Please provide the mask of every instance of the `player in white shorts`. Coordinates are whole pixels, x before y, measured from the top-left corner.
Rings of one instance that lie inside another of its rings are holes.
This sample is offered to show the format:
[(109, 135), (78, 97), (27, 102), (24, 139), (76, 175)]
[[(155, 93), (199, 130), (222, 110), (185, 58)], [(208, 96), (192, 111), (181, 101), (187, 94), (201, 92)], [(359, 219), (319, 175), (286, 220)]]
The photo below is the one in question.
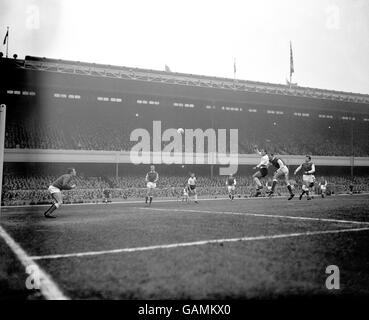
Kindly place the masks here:
[(187, 185), (189, 197), (192, 193), (193, 194), (195, 199), (195, 203), (198, 203), (197, 199), (196, 182), (196, 178), (194, 173), (191, 173), (190, 178), (188, 180)]
[(153, 165), (150, 166), (150, 171), (146, 174), (146, 178), (145, 179), (147, 186), (147, 192), (145, 200), (145, 202), (147, 205), (149, 200), (149, 205), (151, 205), (153, 198), (152, 193), (153, 195), (153, 191), (156, 187), (156, 184), (159, 178), (159, 176), (157, 172), (155, 170), (155, 166)]
[(62, 194), (61, 191), (64, 190), (70, 190), (75, 188), (77, 186), (74, 184), (70, 185), (70, 183), (75, 175), (76, 177), (76, 170), (73, 168), (68, 168), (67, 173), (63, 175), (58, 178), (49, 186), (48, 190), (50, 193), (53, 199), (53, 204), (47, 210), (43, 215), (47, 218), (57, 218), (52, 213), (57, 209), (63, 204)]
[(314, 185), (315, 181), (315, 175), (314, 177), (315, 169), (315, 165), (311, 160), (311, 156), (307, 155), (305, 159), (305, 162), (302, 164), (297, 168), (296, 169), (294, 173), (296, 175), (301, 169), (303, 172), (303, 179), (302, 192), (299, 197), (300, 201), (305, 193), (307, 196), (307, 200), (311, 200), (311, 198), (309, 194), (310, 190)]
[(273, 178), (273, 182), (271, 190), (269, 193), (269, 197), (271, 197), (274, 193), (277, 182), (279, 177), (284, 177), (290, 196), (289, 196), (288, 200), (290, 200), (294, 197), (294, 193), (292, 192), (292, 188), (289, 182), (289, 170), (288, 168), (282, 160), (276, 156), (272, 154), (269, 155), (269, 160), (272, 165), (277, 169), (274, 174)]
[(321, 192), (321, 196), (323, 199), (326, 195), (326, 193), (327, 185), (328, 185), (327, 180), (326, 180), (323, 178), (322, 177), (320, 184), (319, 182), (319, 187)]
[(187, 184), (182, 191), (181, 197), (181, 201), (184, 202), (184, 201), (187, 202), (189, 201), (189, 197)]
[(234, 199), (235, 188), (236, 184), (236, 180), (233, 176), (231, 173), (227, 179), (226, 183), (228, 192), (229, 199), (232, 200)]
[(257, 197), (261, 195), (261, 190), (263, 187), (262, 183), (260, 181), (261, 178), (265, 178), (268, 175), (269, 157), (266, 150), (262, 148), (260, 152), (256, 146), (254, 150), (254, 151), (261, 156), (260, 163), (252, 169), (257, 169), (259, 170), (252, 175), (253, 179), (257, 187), (256, 188), (256, 192), (255, 196)]

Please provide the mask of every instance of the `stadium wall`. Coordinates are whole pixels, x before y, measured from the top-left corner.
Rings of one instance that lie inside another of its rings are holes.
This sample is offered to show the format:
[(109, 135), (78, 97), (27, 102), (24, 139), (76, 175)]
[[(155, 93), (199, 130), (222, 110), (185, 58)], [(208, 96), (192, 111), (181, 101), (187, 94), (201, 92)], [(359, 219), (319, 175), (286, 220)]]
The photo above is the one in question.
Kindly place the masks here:
[[(221, 79), (214, 77), (197, 76), (189, 74), (181, 74), (184, 78), (189, 79), (189, 83), (168, 83), (161, 76), (168, 73), (117, 67), (115, 69), (111, 66), (99, 67), (94, 64), (85, 64), (76, 69), (65, 61), (53, 62), (46, 58), (41, 66), (35, 67), (27, 66), (26, 60), (2, 59), (0, 62), (0, 71), (8, 76), (0, 79), (0, 88), (8, 89), (16, 88), (37, 90), (43, 88), (56, 88), (79, 92), (104, 92), (114, 94), (144, 94), (152, 96), (179, 97), (196, 99), (225, 101), (229, 103), (247, 103), (255, 105), (261, 105), (279, 107), (292, 107), (298, 109), (308, 109), (351, 112), (367, 114), (368, 102), (353, 102), (327, 98), (317, 89), (309, 89), (313, 93), (319, 93), (322, 98), (288, 94), (285, 90), (287, 86), (272, 84), (258, 84), (271, 87), (278, 91), (283, 90), (279, 93), (267, 93), (255, 88), (255, 92), (246, 91), (229, 88), (220, 88), (214, 84), (230, 81), (230, 79)], [(137, 76), (126, 79), (111, 77), (108, 73), (119, 73), (127, 69)], [(99, 75), (87, 74), (77, 74), (83, 70), (101, 69)], [(196, 85), (196, 80), (203, 80), (208, 79), (208, 87)], [(148, 74), (152, 74), (150, 80), (146, 79)], [(82, 64), (75, 61), (74, 65)], [(359, 95), (364, 96), (367, 100), (367, 95)], [(177, 74), (173, 73), (173, 78)]]
[[(115, 151), (94, 151), (72, 150), (59, 150), (37, 149), (5, 149), (4, 162), (15, 162), (49, 163), (106, 163), (117, 164), (115, 163), (126, 164), (131, 163), (130, 154), (128, 151), (117, 152)], [(369, 167), (369, 157), (351, 157), (337, 156), (333, 157), (325, 156), (314, 156), (314, 161), (317, 165), (324, 166), (329, 166), (348, 167), (352, 166), (359, 167)], [(253, 154), (238, 154), (238, 165), (255, 165), (259, 162), (260, 156)], [(288, 165), (299, 165), (304, 161), (305, 155), (284, 155), (282, 156)], [(222, 164), (219, 160), (219, 155), (208, 156), (207, 154), (202, 154), (204, 160), (204, 164), (218, 165)], [(154, 155), (157, 160), (158, 154), (150, 152), (150, 160)], [(154, 161), (148, 161), (147, 164), (151, 162), (156, 163), (162, 163)], [(194, 159), (193, 164), (200, 164)]]

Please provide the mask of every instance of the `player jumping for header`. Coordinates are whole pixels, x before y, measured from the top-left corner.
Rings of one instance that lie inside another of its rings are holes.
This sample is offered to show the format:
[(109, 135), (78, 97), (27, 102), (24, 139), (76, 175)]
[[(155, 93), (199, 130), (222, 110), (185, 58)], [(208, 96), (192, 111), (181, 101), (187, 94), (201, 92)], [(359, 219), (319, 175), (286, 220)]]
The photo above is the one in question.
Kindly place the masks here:
[(294, 193), (292, 192), (292, 188), (289, 182), (289, 170), (285, 163), (279, 158), (276, 156), (272, 154), (269, 155), (269, 160), (272, 165), (277, 169), (274, 174), (273, 178), (273, 182), (271, 190), (269, 193), (269, 197), (271, 197), (274, 193), (277, 182), (279, 177), (283, 176), (285, 181), (290, 195), (288, 199), (289, 200), (290, 200), (294, 197)]
[(57, 179), (49, 186), (48, 191), (50, 192), (53, 199), (53, 203), (43, 215), (47, 218), (56, 218), (56, 216), (52, 215), (53, 212), (61, 206), (63, 202), (62, 198), (62, 194), (61, 191), (64, 190), (68, 190), (73, 189), (77, 186), (74, 184), (70, 185), (70, 183), (73, 177), (76, 176), (76, 170), (73, 168), (69, 168), (66, 174), (64, 174)]
[(153, 165), (150, 166), (150, 171), (146, 174), (146, 178), (145, 178), (147, 185), (147, 192), (145, 200), (145, 202), (147, 205), (149, 200), (149, 205), (151, 205), (153, 198), (152, 193), (153, 195), (153, 191), (156, 187), (156, 184), (159, 178), (159, 176), (157, 172), (155, 170), (155, 166)]
[(236, 183), (236, 179), (234, 178), (232, 174), (230, 174), (228, 178), (226, 183), (228, 191), (228, 195), (230, 200), (234, 200), (234, 196)]
[(259, 164), (252, 169), (258, 169), (258, 171), (252, 175), (253, 179), (257, 187), (255, 196), (257, 197), (261, 195), (261, 190), (263, 187), (262, 182), (261, 184), (260, 179), (266, 177), (268, 174), (269, 158), (266, 150), (263, 149), (262, 148), (260, 152), (255, 146), (255, 149), (254, 149), (257, 154), (261, 155), (261, 159)]
[(296, 169), (294, 173), (296, 175), (302, 168), (303, 174), (303, 179), (302, 192), (299, 197), (300, 201), (305, 193), (307, 196), (307, 200), (311, 200), (311, 198), (309, 194), (310, 188), (314, 187), (315, 178), (313, 174), (315, 173), (315, 165), (311, 160), (311, 156), (307, 155), (305, 159), (305, 162), (302, 164), (297, 168)]

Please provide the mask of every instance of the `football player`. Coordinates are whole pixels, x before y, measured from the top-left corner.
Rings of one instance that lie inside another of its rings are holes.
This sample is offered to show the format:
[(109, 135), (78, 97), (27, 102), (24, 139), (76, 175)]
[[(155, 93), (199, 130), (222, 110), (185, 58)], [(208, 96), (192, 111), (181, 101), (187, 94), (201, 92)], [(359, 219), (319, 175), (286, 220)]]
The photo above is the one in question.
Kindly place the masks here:
[[(153, 198), (153, 191), (156, 187), (156, 184), (159, 178), (159, 176), (157, 172), (155, 170), (155, 166), (153, 165), (150, 166), (150, 171), (146, 174), (146, 178), (145, 179), (147, 186), (147, 192), (145, 200), (145, 203), (151, 205)], [(148, 202), (149, 200), (149, 204)]]
[(307, 155), (305, 158), (305, 162), (302, 164), (297, 168), (296, 169), (294, 173), (296, 175), (301, 169), (303, 173), (303, 179), (302, 192), (299, 197), (300, 201), (305, 193), (307, 197), (307, 200), (311, 200), (311, 198), (309, 194), (310, 190), (314, 185), (315, 179), (314, 172), (315, 174), (315, 164), (311, 161), (311, 156)]
[(328, 185), (327, 180), (326, 180), (322, 177), (320, 184), (319, 182), (319, 187), (321, 192), (321, 196), (323, 199), (326, 195), (326, 191), (327, 185)]
[(259, 151), (256, 146), (254, 150), (257, 154), (261, 155), (261, 159), (259, 164), (252, 169), (257, 169), (259, 170), (252, 175), (253, 179), (257, 187), (256, 188), (256, 192), (255, 196), (257, 197), (261, 195), (261, 190), (263, 187), (262, 182), (261, 184), (260, 179), (266, 177), (268, 174), (269, 158), (266, 150), (265, 149), (261, 149), (261, 151)]
[(187, 183), (188, 187), (188, 191), (189, 195), (193, 194), (195, 199), (195, 203), (198, 203), (197, 199), (196, 182), (196, 178), (195, 173), (191, 173), (190, 178), (189, 178)]
[(282, 159), (279, 158), (273, 154), (269, 154), (269, 160), (272, 165), (277, 169), (274, 174), (273, 177), (273, 181), (271, 190), (269, 193), (269, 197), (271, 197), (274, 193), (277, 182), (279, 177), (283, 177), (285, 181), (290, 195), (289, 196), (288, 200), (291, 200), (294, 196), (294, 192), (293, 194), (292, 188), (289, 182), (289, 170), (285, 163), (284, 163)]
[(60, 208), (60, 207), (63, 203), (61, 190), (70, 190), (75, 188), (77, 186), (74, 184), (70, 184), (70, 183), (75, 175), (76, 177), (76, 170), (73, 168), (68, 168), (66, 174), (64, 174), (58, 178), (49, 186), (48, 190), (50, 193), (53, 199), (53, 203), (47, 210), (43, 215), (47, 218), (56, 218), (56, 216), (52, 214), (56, 209)]
[(183, 189), (181, 195), (181, 201), (184, 202), (184, 201), (187, 202), (189, 201), (188, 186), (186, 185)]
[(230, 200), (234, 200), (234, 195), (236, 183), (236, 179), (234, 178), (232, 174), (230, 174), (228, 178), (226, 183), (228, 191), (228, 195)]

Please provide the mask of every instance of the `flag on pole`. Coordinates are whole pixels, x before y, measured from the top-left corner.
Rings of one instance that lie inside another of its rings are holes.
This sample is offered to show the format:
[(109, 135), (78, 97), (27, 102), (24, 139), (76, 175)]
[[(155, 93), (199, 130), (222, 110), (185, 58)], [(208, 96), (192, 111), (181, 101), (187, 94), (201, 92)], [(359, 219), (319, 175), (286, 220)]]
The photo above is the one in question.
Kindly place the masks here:
[(234, 74), (236, 74), (236, 58), (234, 58)]
[(9, 30), (7, 30), (6, 34), (3, 41), (3, 45), (5, 45), (7, 41), (9, 33)]
[(294, 74), (294, 66), (293, 57), (292, 44), (290, 40), (290, 76), (291, 76), (293, 72)]
[(167, 72), (171, 72), (170, 68), (168, 67), (170, 66), (165, 65), (165, 71)]

